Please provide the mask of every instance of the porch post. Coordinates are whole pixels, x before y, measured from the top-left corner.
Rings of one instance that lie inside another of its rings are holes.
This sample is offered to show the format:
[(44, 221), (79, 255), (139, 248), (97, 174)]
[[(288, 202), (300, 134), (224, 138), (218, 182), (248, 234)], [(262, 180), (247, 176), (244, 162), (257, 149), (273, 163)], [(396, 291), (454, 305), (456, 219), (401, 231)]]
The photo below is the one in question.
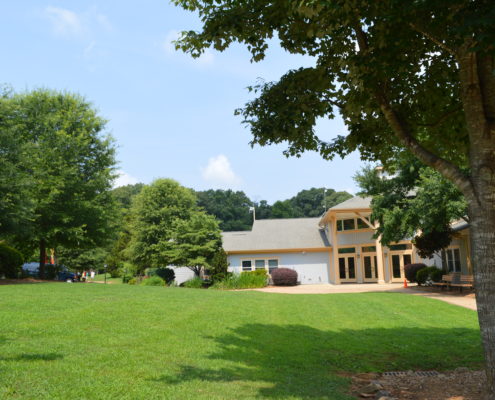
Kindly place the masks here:
[(377, 267), (378, 280), (378, 284), (385, 284), (384, 273), (384, 268), (383, 247), (380, 240), (381, 240), (381, 234), (375, 241), (376, 250), (377, 254), (377, 264), (376, 269)]
[(334, 283), (336, 284), (340, 284), (339, 268), (338, 263), (338, 244), (337, 235), (336, 216), (331, 217), (332, 240), (333, 260), (334, 279)]

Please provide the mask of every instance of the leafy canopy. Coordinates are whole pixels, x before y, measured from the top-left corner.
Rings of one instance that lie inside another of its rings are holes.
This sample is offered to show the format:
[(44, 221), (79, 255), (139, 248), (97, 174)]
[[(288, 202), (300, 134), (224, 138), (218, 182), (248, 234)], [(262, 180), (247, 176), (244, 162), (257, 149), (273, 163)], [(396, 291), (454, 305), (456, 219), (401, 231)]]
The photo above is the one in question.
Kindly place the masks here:
[(429, 258), (436, 252), (448, 246), (452, 239), (453, 232), (450, 227), (452, 222), (466, 217), (467, 211), (467, 204), (463, 196), (456, 187), (431, 168), (425, 166), (409, 155), (398, 159), (392, 172), (383, 175), (373, 168), (367, 167), (355, 176), (356, 181), (362, 190), (361, 195), (371, 196), (372, 219), (379, 221), (379, 226), (375, 235), (381, 235), (381, 239), (384, 244), (399, 241), (406, 237), (412, 237), (420, 255), (425, 258)]
[[(4, 158), (12, 177), (19, 177), (19, 184), (12, 185), (12, 189), (7, 188), (5, 198), (16, 199), (20, 195), (24, 200), (13, 208), (24, 218), (22, 231), (11, 225), (12, 229), (2, 231), (2, 235), (13, 237), (16, 242), (34, 247), (39, 243), (42, 253), (46, 245), (53, 247), (61, 245), (68, 248), (96, 246), (105, 242), (113, 232), (115, 209), (110, 193), (115, 164), (113, 140), (104, 133), (106, 122), (86, 100), (78, 95), (41, 89), (19, 94), (11, 93), (0, 99), (0, 129), (5, 140), (16, 139), (1, 150), (6, 153)], [(0, 177), (4, 177), (5, 171), (1, 171)], [(16, 201), (10, 201), (12, 207)], [(0, 178), (0, 185), (5, 181)]]
[[(491, 28), (495, 12), (492, 2), (459, 0), (420, 2), (351, 0), (327, 1), (307, 0), (294, 2), (278, 0), (270, 1), (251, 0), (223, 1), (175, 0), (176, 5), (198, 13), (202, 23), (201, 31), (184, 31), (175, 46), (197, 58), (208, 46), (222, 51), (235, 42), (245, 44), (251, 53), (253, 62), (262, 60), (273, 37), (277, 36), (283, 49), (290, 53), (308, 55), (314, 58), (314, 66), (289, 71), (276, 82), (261, 82), (250, 88), (259, 96), (237, 112), (249, 126), (253, 135), (252, 145), (288, 142), (286, 154), (299, 156), (305, 150), (318, 150), (326, 159), (337, 155), (344, 156), (357, 149), (365, 159), (385, 163), (391, 161), (398, 148), (405, 146), (432, 162), (437, 157), (441, 157), (453, 165), (465, 165), (468, 154), (468, 139), (461, 101), (458, 64), (453, 50), (463, 45), (467, 37), (484, 50), (493, 48), (495, 33)], [(338, 112), (344, 120), (348, 130), (331, 141), (324, 141), (316, 135), (314, 127), (319, 118), (334, 118)], [(453, 168), (449, 165), (451, 175), (457, 174)]]
[(134, 263), (142, 268), (149, 267), (158, 267), (171, 264), (190, 267), (197, 273), (202, 266), (208, 266), (209, 262), (218, 248), (221, 244), (220, 233), (217, 222), (215, 218), (199, 210), (196, 196), (192, 190), (184, 187), (172, 179), (157, 179), (151, 184), (143, 187), (140, 193), (135, 197), (131, 211), (132, 215), (131, 230), (132, 234), (129, 252)]

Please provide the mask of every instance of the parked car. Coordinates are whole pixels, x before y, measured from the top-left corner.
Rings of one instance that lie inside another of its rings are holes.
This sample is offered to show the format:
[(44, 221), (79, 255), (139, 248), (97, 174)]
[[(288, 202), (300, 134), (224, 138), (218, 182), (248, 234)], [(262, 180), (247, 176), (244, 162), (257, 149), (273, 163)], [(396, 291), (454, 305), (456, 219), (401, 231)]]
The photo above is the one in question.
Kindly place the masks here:
[(57, 277), (58, 281), (75, 282), (77, 281), (77, 277), (76, 274), (67, 270), (65, 270), (58, 272)]

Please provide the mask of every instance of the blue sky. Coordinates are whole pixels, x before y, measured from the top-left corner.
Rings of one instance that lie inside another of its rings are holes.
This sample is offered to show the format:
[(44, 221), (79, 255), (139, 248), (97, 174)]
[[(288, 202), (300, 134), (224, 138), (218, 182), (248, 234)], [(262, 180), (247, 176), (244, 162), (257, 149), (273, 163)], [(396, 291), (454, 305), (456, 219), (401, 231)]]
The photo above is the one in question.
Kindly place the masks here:
[[(289, 69), (311, 65), (312, 59), (283, 52), (274, 41), (265, 60), (259, 63), (250, 63), (250, 55), (242, 46), (235, 46), (222, 53), (210, 51), (197, 60), (174, 50), (171, 42), (181, 30), (199, 29), (200, 25), (197, 16), (176, 7), (166, 1), (146, 0), (139, 2), (108, 0), (104, 2), (23, 0), (4, 2), (0, 8), (0, 34), (2, 38), (2, 62), (0, 66), (0, 82), (10, 84), (17, 92), (43, 87), (80, 93), (93, 103), (103, 116), (109, 120), (108, 129), (117, 141), (120, 176), (117, 184), (141, 182), (148, 183), (159, 177), (169, 177), (197, 190), (212, 188), (243, 190), (254, 200), (266, 199), (270, 202), (291, 197), (301, 190), (313, 187), (324, 187), (356, 192), (352, 176), (363, 164), (356, 153), (343, 160), (323, 161), (317, 153), (306, 153), (300, 158), (286, 158), (282, 153), (285, 145), (250, 148), (250, 132), (232, 112), (243, 105), (252, 97), (245, 88), (259, 79), (276, 80)], [(323, 121), (318, 128), (318, 135), (327, 139), (346, 132), (342, 121)]]

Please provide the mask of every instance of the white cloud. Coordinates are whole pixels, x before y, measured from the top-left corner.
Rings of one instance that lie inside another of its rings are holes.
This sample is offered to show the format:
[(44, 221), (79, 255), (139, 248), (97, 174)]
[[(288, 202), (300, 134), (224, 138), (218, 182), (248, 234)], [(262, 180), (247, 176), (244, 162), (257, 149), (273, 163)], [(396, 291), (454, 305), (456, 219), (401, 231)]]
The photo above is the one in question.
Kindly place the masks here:
[(53, 29), (55, 34), (62, 36), (81, 36), (85, 30), (81, 17), (76, 13), (67, 9), (60, 8), (51, 6), (45, 7), (45, 14), (52, 24)]
[(87, 39), (90, 39), (93, 35), (94, 31), (102, 30), (108, 32), (113, 31), (113, 27), (108, 18), (94, 7), (84, 12), (79, 13), (63, 8), (51, 6), (47, 6), (44, 10), (43, 16), (50, 21), (52, 28), (54, 34), (65, 38), (72, 37)]
[(210, 49), (205, 49), (203, 53), (200, 57), (196, 58), (191, 57), (189, 54), (185, 54), (180, 50), (176, 50), (173, 41), (177, 40), (180, 36), (180, 31), (174, 30), (170, 30), (167, 34), (164, 40), (163, 45), (163, 50), (167, 56), (177, 58), (190, 63), (200, 66), (208, 66), (213, 64), (215, 60), (214, 54)]
[(227, 157), (222, 154), (218, 155), (218, 156), (210, 158), (206, 167), (201, 168), (201, 173), (204, 180), (218, 187), (226, 188), (234, 186), (238, 186), (241, 182), (241, 179), (234, 172)]
[(114, 188), (138, 183), (139, 181), (138, 179), (130, 175), (124, 171), (122, 170), (118, 170), (117, 172), (118, 176), (115, 180), (113, 186)]

